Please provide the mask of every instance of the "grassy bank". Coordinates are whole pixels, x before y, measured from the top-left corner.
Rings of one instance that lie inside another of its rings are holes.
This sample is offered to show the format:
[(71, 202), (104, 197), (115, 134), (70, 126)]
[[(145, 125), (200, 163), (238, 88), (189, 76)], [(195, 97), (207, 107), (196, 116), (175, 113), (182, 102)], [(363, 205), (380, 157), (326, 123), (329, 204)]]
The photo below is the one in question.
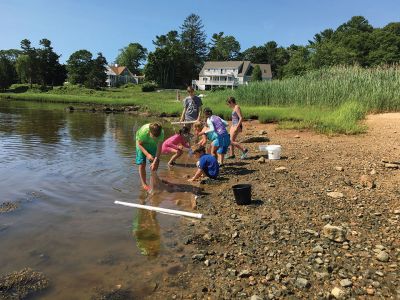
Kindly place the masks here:
[[(257, 118), (262, 122), (279, 122), (281, 128), (310, 129), (325, 133), (335, 133), (356, 134), (366, 130), (359, 121), (368, 113), (391, 111), (400, 111), (400, 66), (365, 69), (358, 67), (337, 67), (310, 72), (304, 76), (289, 79), (255, 83), (232, 90), (228, 90), (213, 92), (205, 92), (206, 96), (203, 100), (205, 106), (211, 107), (215, 112), (229, 119), (231, 111), (225, 104), (225, 100), (230, 96), (234, 96), (241, 106), (246, 118)], [(75, 86), (58, 87), (46, 92), (42, 92), (36, 88), (27, 90), (20, 86), (14, 86), (14, 89), (7, 93), (0, 94), (0, 97), (18, 100), (27, 100), (76, 104), (81, 103), (97, 105), (138, 105), (143, 110), (155, 113), (180, 114), (182, 110), (181, 102), (176, 101), (176, 90), (165, 90), (154, 92), (142, 92), (139, 85), (100, 91), (91, 90)], [(186, 91), (180, 91), (181, 99), (186, 96)]]

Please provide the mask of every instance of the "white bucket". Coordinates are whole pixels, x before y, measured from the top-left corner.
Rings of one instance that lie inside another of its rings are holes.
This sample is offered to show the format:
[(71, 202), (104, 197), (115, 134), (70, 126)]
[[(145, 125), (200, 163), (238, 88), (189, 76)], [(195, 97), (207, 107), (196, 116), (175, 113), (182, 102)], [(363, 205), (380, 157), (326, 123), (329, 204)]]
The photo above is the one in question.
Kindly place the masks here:
[(268, 150), (267, 149), (268, 145), (259, 145), (259, 151), (263, 152), (267, 152)]
[(279, 145), (270, 145), (266, 147), (268, 154), (268, 159), (275, 160), (279, 160), (281, 155), (281, 146)]

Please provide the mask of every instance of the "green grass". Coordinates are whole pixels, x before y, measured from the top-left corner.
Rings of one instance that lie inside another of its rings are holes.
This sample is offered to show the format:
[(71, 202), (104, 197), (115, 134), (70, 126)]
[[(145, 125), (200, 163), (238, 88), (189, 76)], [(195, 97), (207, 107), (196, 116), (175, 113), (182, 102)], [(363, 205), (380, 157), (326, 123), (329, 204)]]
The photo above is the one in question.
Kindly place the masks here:
[[(246, 118), (258, 118), (262, 123), (273, 122), (279, 122), (279, 128), (309, 129), (328, 134), (340, 133), (347, 134), (355, 134), (364, 132), (366, 128), (359, 122), (365, 117), (366, 113), (393, 111), (400, 111), (400, 66), (395, 66), (366, 69), (359, 67), (336, 67), (309, 72), (304, 76), (268, 82), (259, 82), (240, 87), (234, 90), (227, 90), (212, 92), (202, 92), (207, 95), (203, 100), (205, 106), (212, 108), (214, 112), (229, 119), (231, 114), (230, 108), (226, 106), (225, 101), (230, 96), (234, 96), (241, 107)], [(143, 111), (149, 111), (155, 113), (180, 114), (182, 110), (182, 104), (176, 100), (176, 90), (168, 90), (143, 93), (140, 86), (132, 86), (98, 91), (70, 85), (42, 92), (37, 85), (32, 89), (27, 89), (27, 85), (15, 85), (10, 92), (1, 94), (0, 97), (18, 100), (30, 100), (48, 102), (71, 103), (83, 103), (97, 105), (139, 105)], [(186, 96), (186, 91), (180, 91), (182, 98)]]

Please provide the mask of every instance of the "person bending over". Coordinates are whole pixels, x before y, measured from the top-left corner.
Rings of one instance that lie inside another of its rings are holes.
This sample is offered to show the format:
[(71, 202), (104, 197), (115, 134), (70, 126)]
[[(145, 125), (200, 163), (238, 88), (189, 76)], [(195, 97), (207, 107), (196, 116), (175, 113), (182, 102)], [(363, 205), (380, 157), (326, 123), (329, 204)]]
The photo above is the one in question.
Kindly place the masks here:
[(151, 189), (146, 180), (146, 159), (151, 163), (150, 167), (151, 171), (157, 171), (159, 164), (159, 158), (160, 156), (162, 143), (164, 139), (164, 131), (159, 123), (150, 123), (142, 126), (136, 133), (136, 163), (139, 167), (139, 173), (141, 181), (142, 186), (146, 191), (150, 191)]

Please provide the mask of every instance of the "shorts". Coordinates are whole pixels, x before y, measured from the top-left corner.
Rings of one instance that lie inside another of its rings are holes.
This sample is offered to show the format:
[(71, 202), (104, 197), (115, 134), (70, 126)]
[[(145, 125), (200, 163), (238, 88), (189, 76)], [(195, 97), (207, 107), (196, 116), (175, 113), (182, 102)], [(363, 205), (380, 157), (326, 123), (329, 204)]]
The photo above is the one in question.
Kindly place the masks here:
[[(135, 161), (137, 165), (141, 165), (146, 163), (146, 159), (147, 159), (145, 155), (140, 149), (137, 145), (136, 148), (136, 157)], [(153, 147), (144, 148), (153, 156), (154, 158), (157, 152), (157, 146)]]
[(220, 154), (226, 154), (230, 145), (230, 135), (228, 134), (224, 134), (226, 135), (218, 136), (217, 139), (212, 142), (212, 145), (216, 147), (218, 147), (217, 153)]
[(178, 150), (177, 149), (167, 146), (169, 145), (164, 145), (163, 143), (161, 153), (163, 154), (167, 154), (174, 153)]

